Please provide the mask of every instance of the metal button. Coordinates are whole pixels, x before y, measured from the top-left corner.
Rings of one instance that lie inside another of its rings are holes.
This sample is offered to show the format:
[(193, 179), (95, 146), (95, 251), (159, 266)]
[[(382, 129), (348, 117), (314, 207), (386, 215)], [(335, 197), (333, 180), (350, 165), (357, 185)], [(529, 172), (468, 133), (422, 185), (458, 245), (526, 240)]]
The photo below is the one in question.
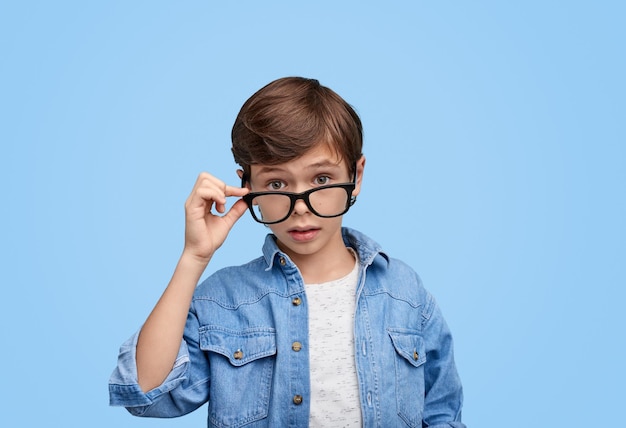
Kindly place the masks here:
[(298, 352), (302, 349), (302, 345), (301, 343), (296, 341), (297, 342), (293, 342), (292, 346), (292, 350), (296, 352)]
[(417, 361), (419, 359), (419, 355), (417, 351), (415, 350), (414, 349), (413, 358), (413, 359)]
[(292, 304), (295, 306), (299, 306), (302, 302), (301, 298), (299, 297), (295, 297), (294, 299), (293, 297)]
[(295, 395), (293, 398), (293, 403), (297, 405), (298, 405), (302, 404), (303, 400), (303, 397), (300, 395)]
[(285, 266), (286, 265), (286, 261), (284, 257), (280, 257), (279, 262), (281, 266)]
[(239, 360), (243, 358), (243, 352), (241, 350), (237, 350), (233, 355), (233, 357), (237, 360)]

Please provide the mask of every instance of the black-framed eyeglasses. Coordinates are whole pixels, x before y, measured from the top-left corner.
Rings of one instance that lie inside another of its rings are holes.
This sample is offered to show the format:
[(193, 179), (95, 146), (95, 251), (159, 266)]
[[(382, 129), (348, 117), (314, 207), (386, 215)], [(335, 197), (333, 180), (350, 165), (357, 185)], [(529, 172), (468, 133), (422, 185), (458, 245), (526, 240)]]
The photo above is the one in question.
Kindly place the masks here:
[[(333, 184), (316, 187), (301, 193), (283, 192), (278, 191), (256, 192), (249, 193), (243, 197), (255, 221), (265, 224), (272, 224), (279, 223), (287, 219), (292, 213), (298, 200), (302, 199), (310, 211), (317, 216), (324, 218), (338, 217), (346, 213), (356, 200), (352, 195), (356, 185), (356, 171), (352, 183)], [(242, 181), (242, 187), (246, 185), (247, 177), (243, 176)]]

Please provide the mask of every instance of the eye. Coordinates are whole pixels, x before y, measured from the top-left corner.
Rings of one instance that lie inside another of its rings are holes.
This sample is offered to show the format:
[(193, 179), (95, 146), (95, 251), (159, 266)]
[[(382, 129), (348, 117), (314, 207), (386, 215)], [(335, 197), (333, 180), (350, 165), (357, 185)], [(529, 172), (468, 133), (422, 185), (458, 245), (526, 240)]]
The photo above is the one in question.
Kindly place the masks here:
[(330, 178), (331, 177), (322, 175), (315, 178), (315, 180), (314, 180), (316, 185), (325, 185), (329, 184), (330, 180)]
[(269, 190), (276, 191), (280, 190), (284, 187), (284, 183), (282, 181), (276, 180), (268, 183), (268, 186)]

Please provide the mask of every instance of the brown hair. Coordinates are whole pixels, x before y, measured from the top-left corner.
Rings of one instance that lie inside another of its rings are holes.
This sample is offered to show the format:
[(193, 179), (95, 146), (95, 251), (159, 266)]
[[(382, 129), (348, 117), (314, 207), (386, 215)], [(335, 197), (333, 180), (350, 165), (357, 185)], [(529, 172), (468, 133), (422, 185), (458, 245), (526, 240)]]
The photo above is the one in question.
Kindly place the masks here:
[(259, 164), (274, 165), (298, 158), (318, 144), (328, 144), (352, 170), (362, 153), (362, 125), (359, 117), (352, 107), (332, 90), (321, 85), (317, 80), (298, 77), (286, 77), (274, 81), (259, 90), (244, 103), (232, 128), (232, 151), (235, 161), (249, 174), (251, 164)]

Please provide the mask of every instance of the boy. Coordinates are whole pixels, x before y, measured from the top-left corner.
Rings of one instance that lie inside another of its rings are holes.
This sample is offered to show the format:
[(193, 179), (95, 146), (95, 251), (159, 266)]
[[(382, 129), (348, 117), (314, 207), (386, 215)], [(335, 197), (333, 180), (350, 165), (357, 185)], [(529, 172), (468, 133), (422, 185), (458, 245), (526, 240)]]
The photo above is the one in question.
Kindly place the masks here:
[[(375, 242), (359, 232), (342, 227), (342, 216), (354, 203), (361, 189), (365, 160), (362, 154), (362, 125), (354, 109), (335, 93), (313, 79), (283, 78), (268, 84), (245, 102), (232, 129), (232, 149), (243, 187), (232, 187), (206, 173), (200, 175), (186, 203), (185, 247), (169, 285), (139, 332), (121, 347), (118, 365), (109, 382), (111, 404), (125, 406), (135, 416), (172, 417), (191, 412), (208, 401), (208, 427), (304, 427), (308, 426), (375, 427), (465, 427), (461, 422), (462, 387), (454, 365), (451, 335), (433, 298), (424, 289), (417, 275), (407, 265), (386, 255)], [(263, 246), (263, 256), (246, 264), (219, 270), (196, 288), (197, 283), (212, 256), (247, 208), (257, 221), (272, 229)], [(240, 198), (226, 213), (225, 204), (228, 197)]]

